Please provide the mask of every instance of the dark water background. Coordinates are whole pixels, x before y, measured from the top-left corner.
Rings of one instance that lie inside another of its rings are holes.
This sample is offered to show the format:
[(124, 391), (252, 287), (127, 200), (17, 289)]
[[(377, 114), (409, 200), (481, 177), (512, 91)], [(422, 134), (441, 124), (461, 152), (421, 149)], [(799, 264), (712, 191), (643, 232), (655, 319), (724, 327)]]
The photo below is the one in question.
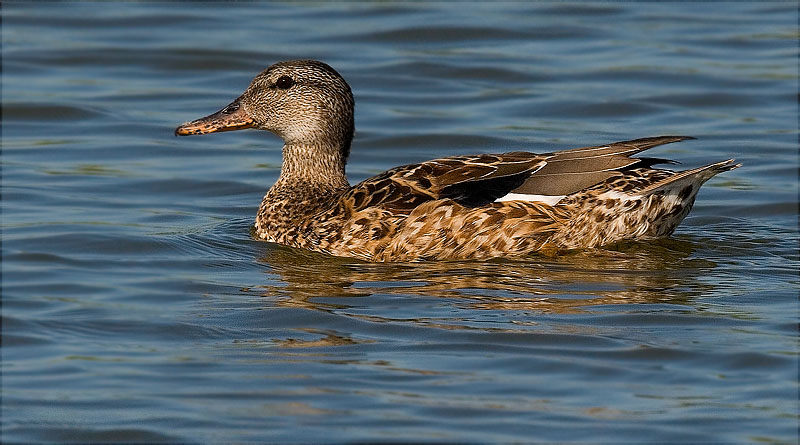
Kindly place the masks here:
[[(3, 3), (2, 15), (2, 441), (38, 441), (418, 441), (523, 442), (541, 441), (796, 442), (798, 437), (798, 197), (797, 2), (683, 3), (410, 3), (281, 4), (263, 3)], [(352, 183), (396, 165), (454, 154), (516, 150), (546, 151), (661, 134), (688, 134), (700, 139), (654, 149), (650, 155), (678, 159), (686, 169), (735, 156), (745, 167), (716, 177), (703, 188), (693, 212), (670, 240), (523, 261), (369, 265), (252, 241), (248, 232), (262, 195), (279, 174), (281, 142), (274, 136), (254, 131), (175, 139), (175, 125), (217, 110), (241, 93), (255, 74), (277, 60), (314, 57), (332, 64), (352, 84), (357, 103), (357, 134), (348, 171)]]

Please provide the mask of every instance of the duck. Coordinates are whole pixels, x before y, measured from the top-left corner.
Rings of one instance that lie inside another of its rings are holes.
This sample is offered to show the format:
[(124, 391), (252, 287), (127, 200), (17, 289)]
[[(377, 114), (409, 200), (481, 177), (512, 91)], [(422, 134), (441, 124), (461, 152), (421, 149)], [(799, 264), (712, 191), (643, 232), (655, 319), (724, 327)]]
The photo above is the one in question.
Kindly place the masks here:
[(354, 135), (354, 99), (350, 86), (334, 68), (317, 60), (292, 60), (273, 64), (256, 76), (240, 96), (216, 113), (180, 125), (174, 132), (180, 137), (252, 128), (271, 132), (283, 139), (281, 173), (262, 199), (251, 234), (260, 240), (326, 254), (376, 262), (476, 260), (558, 254), (567, 250), (600, 248), (626, 240), (645, 241), (670, 236), (690, 211), (701, 185), (716, 175), (742, 166), (731, 159), (680, 172), (654, 167), (676, 161), (634, 156), (654, 147), (695, 138), (685, 136), (657, 136), (544, 153), (521, 151), (451, 156), (396, 167), (351, 186), (344, 172)]

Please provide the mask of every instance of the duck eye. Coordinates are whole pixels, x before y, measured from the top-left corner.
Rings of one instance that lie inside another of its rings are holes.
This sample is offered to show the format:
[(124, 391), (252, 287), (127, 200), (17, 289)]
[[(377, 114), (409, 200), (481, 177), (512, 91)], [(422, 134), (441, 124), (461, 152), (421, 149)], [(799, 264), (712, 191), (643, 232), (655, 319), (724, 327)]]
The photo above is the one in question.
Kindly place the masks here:
[(275, 85), (279, 88), (284, 90), (289, 88), (294, 85), (294, 81), (291, 77), (287, 76), (282, 76), (276, 81)]

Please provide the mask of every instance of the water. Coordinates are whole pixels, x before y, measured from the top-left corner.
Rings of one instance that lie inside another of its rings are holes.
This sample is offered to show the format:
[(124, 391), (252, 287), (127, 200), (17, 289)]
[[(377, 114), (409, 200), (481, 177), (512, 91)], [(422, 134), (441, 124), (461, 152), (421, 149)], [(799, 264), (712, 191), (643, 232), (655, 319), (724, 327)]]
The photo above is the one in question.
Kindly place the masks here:
[[(796, 3), (569, 3), (437, 4), (349, 3), (328, 5), (139, 3), (8, 3), (3, 4), (2, 137), (2, 440), (7, 442), (414, 441), (525, 442), (541, 441), (794, 442), (798, 440), (797, 13)], [(716, 177), (703, 188), (692, 214), (669, 240), (521, 261), (372, 265), (252, 241), (248, 232), (263, 193), (280, 172), (280, 140), (254, 130), (183, 139), (171, 136), (176, 125), (217, 110), (239, 95), (254, 75), (274, 61), (305, 57), (322, 59), (341, 71), (355, 91), (357, 134), (348, 171), (352, 183), (394, 166), (447, 155), (520, 149), (544, 151), (661, 134), (688, 134), (700, 139), (654, 149), (651, 155), (678, 159), (686, 169), (735, 156), (745, 167)]]

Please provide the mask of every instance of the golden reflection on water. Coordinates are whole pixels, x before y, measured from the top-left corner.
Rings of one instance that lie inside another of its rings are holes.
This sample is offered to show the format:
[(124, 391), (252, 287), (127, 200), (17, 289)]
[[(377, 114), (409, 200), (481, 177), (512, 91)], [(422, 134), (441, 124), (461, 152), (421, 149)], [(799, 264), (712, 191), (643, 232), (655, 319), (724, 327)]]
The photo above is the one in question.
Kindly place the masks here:
[(279, 297), (276, 305), (327, 311), (348, 308), (346, 298), (363, 298), (378, 294), (386, 295), (438, 297), (460, 301), (459, 307), (480, 310), (504, 310), (546, 313), (579, 313), (592, 306), (622, 304), (657, 303), (684, 304), (713, 286), (699, 279), (716, 263), (691, 257), (695, 247), (692, 242), (671, 239), (647, 243), (623, 243), (608, 249), (596, 249), (572, 252), (554, 257), (535, 257), (522, 261), (457, 262), (391, 263), (367, 263), (271, 245), (260, 259), (282, 284), (260, 286), (254, 289), (269, 297)]
[(281, 347), (297, 348), (304, 348), (319, 347), (352, 345), (362, 343), (367, 343), (371, 341), (357, 341), (349, 337), (330, 331), (322, 331), (314, 329), (301, 328), (297, 331), (302, 331), (307, 333), (320, 335), (322, 337), (312, 340), (308, 340), (289, 338), (282, 340), (275, 340)]

